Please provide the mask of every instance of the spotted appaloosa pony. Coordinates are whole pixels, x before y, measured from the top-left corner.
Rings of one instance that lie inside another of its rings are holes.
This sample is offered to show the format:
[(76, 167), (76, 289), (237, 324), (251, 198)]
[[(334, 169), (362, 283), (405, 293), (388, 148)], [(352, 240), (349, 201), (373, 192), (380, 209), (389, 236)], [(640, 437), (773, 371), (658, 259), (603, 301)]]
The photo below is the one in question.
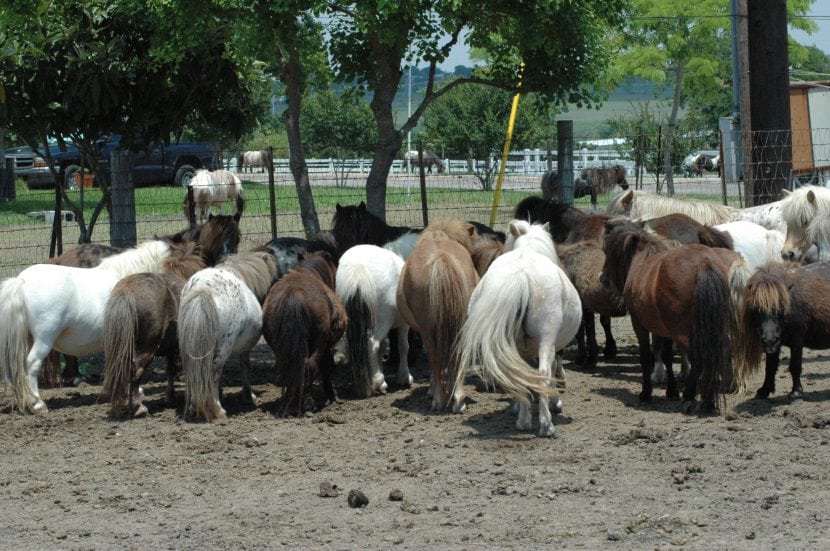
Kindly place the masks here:
[(426, 351), (431, 371), (432, 410), (443, 410), (450, 406), (456, 413), (464, 410), (463, 388), (460, 384), (453, 390), (459, 366), (452, 353), (455, 339), (467, 314), (467, 307), (470, 295), (479, 279), (471, 256), (471, 250), (477, 235), (474, 225), (458, 220), (442, 220), (431, 224), (424, 230), (414, 250), (404, 264), (397, 288), (396, 302), (398, 310), (403, 320), (420, 334)]
[(704, 410), (715, 410), (718, 406), (717, 398), (720, 393), (733, 389), (734, 371), (741, 372), (744, 356), (737, 354), (739, 335), (736, 311), (742, 289), (751, 273), (743, 259), (734, 251), (695, 244), (672, 248), (660, 237), (629, 225), (621, 225), (606, 233), (604, 247), (606, 258), (602, 278), (623, 296), (638, 341), (643, 385), (640, 400), (651, 401), (654, 360), (650, 335), (654, 336), (667, 369), (667, 397), (678, 398), (677, 385), (671, 367), (673, 341), (680, 352), (687, 355), (691, 366), (683, 394), (683, 411), (692, 412), (699, 384)]
[(230, 355), (239, 355), (243, 382), (242, 397), (256, 405), (248, 376), (249, 352), (261, 336), (262, 322), (261, 304), (278, 275), (275, 259), (270, 252), (247, 252), (230, 256), (215, 267), (202, 270), (190, 278), (183, 289), (178, 316), (178, 340), (185, 380), (186, 398), (185, 417), (197, 416), (209, 421), (227, 416), (220, 400), (220, 386), (222, 370)]
[(333, 363), (333, 347), (343, 335), (347, 324), (346, 310), (334, 292), (336, 266), (332, 257), (326, 252), (318, 251), (306, 255), (303, 260), (272, 286), (263, 304), (263, 335), (275, 354), (277, 374), (282, 381), (281, 415), (302, 415), (306, 409), (318, 409), (325, 402), (318, 402), (309, 408), (306, 398), (310, 394), (314, 378), (320, 376), (326, 401), (333, 403), (337, 397), (332, 383)]
[(24, 412), (40, 413), (48, 410), (38, 390), (38, 376), (44, 360), (52, 349), (74, 356), (92, 354), (102, 351), (102, 321), (107, 301), (113, 288), (120, 279), (134, 273), (159, 271), (170, 250), (170, 244), (164, 241), (149, 241), (136, 248), (106, 258), (96, 267), (87, 269), (48, 264), (37, 264), (22, 271), (18, 276), (6, 279), (0, 285), (0, 366), (3, 379), (10, 383), (17, 407)]
[(830, 264), (824, 261), (803, 266), (787, 263), (770, 264), (759, 269), (750, 279), (743, 294), (741, 313), (744, 334), (743, 347), (740, 352), (748, 358), (746, 364), (749, 370), (739, 375), (744, 379), (760, 365), (760, 356), (762, 352), (766, 355), (766, 367), (763, 385), (756, 393), (756, 398), (768, 398), (775, 390), (775, 378), (778, 366), (781, 346), (790, 347), (789, 369), (792, 381), (792, 389), (788, 396), (790, 401), (798, 401), (804, 396), (801, 381), (803, 348), (830, 349)]
[(102, 336), (105, 358), (104, 395), (109, 394), (112, 414), (118, 415), (127, 407), (128, 413), (134, 417), (146, 416), (148, 411), (142, 400), (143, 396), (140, 386), (145, 370), (156, 356), (164, 356), (167, 360), (167, 403), (172, 405), (174, 398), (174, 383), (178, 370), (177, 315), (182, 288), (187, 280), (198, 271), (206, 267), (195, 243), (191, 242), (180, 245), (171, 245), (171, 255), (163, 264), (161, 273), (142, 273), (130, 275), (120, 280), (113, 289), (104, 311)]
[[(510, 222), (508, 239), (505, 245), (506, 252), (494, 260), (470, 297), (469, 314), (458, 336), (456, 354), (460, 368), (455, 383), (456, 390), (462, 386), (465, 372), (476, 373), (502, 389), (518, 401), (519, 411), (516, 428), (527, 431), (532, 425), (529, 404), (533, 395), (539, 396), (539, 436), (553, 436), (555, 432), (549, 405), (553, 395), (555, 409), (560, 412), (562, 406), (552, 376), (553, 370), (564, 379), (561, 352), (576, 334), (581, 322), (582, 308), (577, 291), (561, 268), (552, 239), (544, 226), (516, 220)], [(538, 372), (527, 361), (538, 358)]]

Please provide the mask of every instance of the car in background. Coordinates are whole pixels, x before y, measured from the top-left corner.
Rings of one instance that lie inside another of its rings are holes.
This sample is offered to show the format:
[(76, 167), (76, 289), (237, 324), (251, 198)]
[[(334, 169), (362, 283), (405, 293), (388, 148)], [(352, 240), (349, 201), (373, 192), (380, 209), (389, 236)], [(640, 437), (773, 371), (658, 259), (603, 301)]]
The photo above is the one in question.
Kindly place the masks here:
[[(158, 185), (186, 186), (197, 169), (203, 168), (211, 171), (222, 167), (222, 159), (220, 147), (207, 142), (176, 142), (155, 144), (150, 147), (134, 153), (133, 182), (135, 186)], [(7, 150), (6, 157), (14, 160), (16, 176), (24, 180), (30, 189), (53, 188), (54, 180), (47, 161), (26, 146)], [(66, 142), (63, 152), (56, 143), (50, 144), (50, 152), (61, 180), (67, 189), (74, 189), (79, 179), (76, 176), (83, 166), (86, 171), (90, 169), (83, 163), (79, 148), (71, 142)], [(108, 135), (96, 140), (94, 147), (100, 171), (107, 174), (110, 170), (110, 154), (119, 147), (121, 139), (119, 135)]]

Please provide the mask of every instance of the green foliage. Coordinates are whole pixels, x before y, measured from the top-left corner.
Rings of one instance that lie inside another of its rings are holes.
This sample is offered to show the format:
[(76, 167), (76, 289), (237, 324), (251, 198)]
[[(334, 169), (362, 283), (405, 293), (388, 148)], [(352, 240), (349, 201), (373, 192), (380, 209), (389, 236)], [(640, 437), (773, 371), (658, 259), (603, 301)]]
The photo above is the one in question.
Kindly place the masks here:
[(339, 159), (350, 157), (371, 155), (377, 139), (376, 127), (371, 109), (360, 95), (349, 92), (339, 95), (329, 89), (310, 93), (304, 100), (302, 108), (301, 130), (306, 146), (306, 153), (312, 157), (331, 157)]

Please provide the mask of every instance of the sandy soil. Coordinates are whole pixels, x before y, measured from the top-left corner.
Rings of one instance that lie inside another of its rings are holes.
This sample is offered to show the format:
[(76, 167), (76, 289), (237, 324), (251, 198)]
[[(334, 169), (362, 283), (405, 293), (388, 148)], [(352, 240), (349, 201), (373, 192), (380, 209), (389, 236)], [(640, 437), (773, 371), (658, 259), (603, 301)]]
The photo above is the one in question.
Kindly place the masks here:
[[(229, 366), (225, 400), (230, 418), (213, 424), (186, 423), (163, 402), (163, 370), (159, 369), (145, 389), (151, 417), (129, 421), (110, 418), (97, 386), (44, 390), (50, 411), (40, 418), (12, 412), (8, 392), (0, 397), (0, 506), (5, 517), (0, 526), (0, 549), (462, 549), (563, 548), (818, 549), (830, 547), (830, 359), (813, 352), (805, 353), (805, 399), (798, 404), (788, 404), (789, 374), (783, 369), (777, 380), (778, 391), (771, 401), (753, 400), (750, 394), (731, 398), (722, 416), (687, 416), (658, 389), (653, 405), (638, 404), (639, 376), (633, 337), (624, 318), (617, 323), (622, 355), (586, 373), (568, 363), (564, 413), (555, 417), (559, 437), (545, 440), (516, 430), (506, 397), (470, 385), (467, 412), (460, 415), (430, 413), (426, 396), (427, 372), (419, 366), (415, 386), (363, 401), (349, 399), (346, 373), (340, 380), (341, 402), (300, 419), (277, 419), (272, 412), (279, 392), (272, 383), (272, 352), (263, 343), (255, 349), (255, 389), (260, 395), (260, 408), (242, 405), (234, 365)], [(360, 490), (368, 499), (368, 506), (352, 509), (347, 501), (350, 490)], [(760, 387), (760, 373), (750, 389)]]

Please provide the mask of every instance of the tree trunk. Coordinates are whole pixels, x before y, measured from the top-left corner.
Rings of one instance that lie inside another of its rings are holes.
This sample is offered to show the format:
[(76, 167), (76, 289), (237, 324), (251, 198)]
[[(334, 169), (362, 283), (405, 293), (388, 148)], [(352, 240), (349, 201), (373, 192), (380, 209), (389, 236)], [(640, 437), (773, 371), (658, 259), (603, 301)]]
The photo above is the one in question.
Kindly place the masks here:
[(285, 113), (285, 122), (289, 147), (289, 166), (293, 176), (298, 196), (301, 218), (306, 235), (309, 239), (320, 231), (319, 221), (312, 193), (300, 131), (300, 117), (302, 97), (299, 54), (293, 51), (283, 67), (282, 75), (288, 99), (288, 107)]
[(373, 163), (367, 178), (366, 187), (367, 210), (382, 220), (386, 221), (386, 192), (388, 176), (393, 162), (398, 153), (403, 142), (402, 133), (395, 128), (392, 105), (397, 87), (397, 80), (393, 83), (384, 82), (376, 89), (370, 105), (375, 117), (378, 128), (378, 141), (375, 147)]
[(673, 137), (677, 122), (679, 107), (682, 97), (682, 87), (684, 72), (684, 66), (681, 64), (676, 67), (675, 72), (675, 83), (673, 100), (671, 113), (665, 140), (665, 144), (663, 154), (663, 162), (668, 196), (674, 196), (673, 171), (671, 160), (672, 147)]

